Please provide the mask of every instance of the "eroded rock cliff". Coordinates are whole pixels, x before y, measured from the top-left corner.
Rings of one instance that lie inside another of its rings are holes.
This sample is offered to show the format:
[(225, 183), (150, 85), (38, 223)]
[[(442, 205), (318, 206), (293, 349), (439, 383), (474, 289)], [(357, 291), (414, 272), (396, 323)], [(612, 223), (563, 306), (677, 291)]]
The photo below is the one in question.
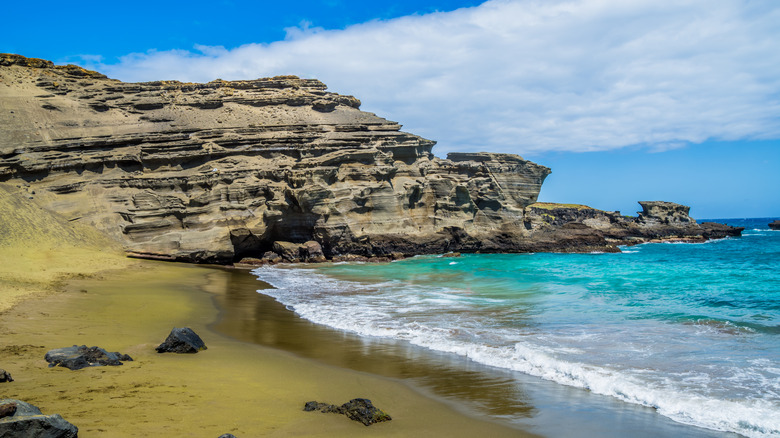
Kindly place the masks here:
[(122, 243), (130, 254), (174, 260), (223, 263), (268, 252), (276, 241), (318, 241), (326, 258), (347, 254), (377, 256), (465, 251), (571, 251), (614, 250), (615, 242), (648, 237), (634, 230), (664, 229), (661, 236), (703, 236), (703, 229), (682, 212), (668, 212), (658, 205), (647, 206), (639, 219), (622, 219), (599, 210), (563, 221), (561, 212), (533, 205), (549, 169), (515, 155), (483, 153), (449, 154), (447, 161), (431, 155), (435, 142), (401, 131), (401, 125), (360, 110), (357, 98), (330, 93), (320, 81), (284, 76), (246, 81), (215, 81), (199, 84), (171, 81), (124, 83), (75, 66), (56, 66), (47, 61), (0, 54), (0, 180), (70, 220), (92, 225)]

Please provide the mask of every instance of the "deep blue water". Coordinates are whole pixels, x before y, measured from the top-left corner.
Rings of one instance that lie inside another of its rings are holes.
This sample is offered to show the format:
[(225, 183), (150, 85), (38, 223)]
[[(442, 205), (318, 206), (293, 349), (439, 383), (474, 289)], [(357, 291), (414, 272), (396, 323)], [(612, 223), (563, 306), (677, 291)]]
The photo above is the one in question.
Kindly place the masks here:
[(483, 364), (512, 370), (652, 408), (677, 422), (754, 437), (780, 437), (780, 231), (770, 231), (767, 225), (773, 219), (733, 219), (716, 221), (746, 227), (742, 237), (718, 240), (700, 244), (646, 244), (623, 248), (620, 254), (501, 254), (465, 255), (455, 258), (426, 256), (385, 264), (332, 264), (301, 268), (260, 268), (255, 273), (277, 289), (262, 290), (311, 321), (367, 336), (404, 340), (416, 345), (461, 356)]

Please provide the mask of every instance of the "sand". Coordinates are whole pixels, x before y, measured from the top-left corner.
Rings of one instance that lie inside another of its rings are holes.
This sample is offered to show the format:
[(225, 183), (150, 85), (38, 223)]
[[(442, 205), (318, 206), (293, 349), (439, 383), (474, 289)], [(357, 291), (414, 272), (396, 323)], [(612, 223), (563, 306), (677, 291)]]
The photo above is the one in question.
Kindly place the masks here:
[(50, 212), (39, 205), (38, 199), (45, 199), (46, 194), (37, 194), (33, 200), (26, 188), (0, 182), (0, 312), (7, 310), (23, 299), (35, 296), (40, 297), (58, 290), (67, 279), (99, 277), (101, 272), (129, 267), (135, 262), (126, 258), (117, 244), (90, 227)]
[[(22, 399), (40, 407), (44, 413), (58, 413), (79, 428), (79, 437), (182, 436), (215, 437), (228, 432), (239, 436), (525, 436), (521, 431), (465, 415), (397, 380), (321, 363), (285, 352), (228, 337), (210, 328), (219, 322), (218, 301), (230, 283), (221, 282), (214, 268), (128, 259), (106, 239), (65, 218), (43, 212), (18, 189), (0, 185), (0, 229), (0, 339), (0, 367), (10, 372), (16, 381), (0, 384), (3, 397)], [(76, 344), (99, 347), (131, 355), (136, 360), (117, 367), (97, 367), (74, 371), (63, 368), (49, 368), (43, 358), (47, 350)], [(341, 415), (302, 411), (303, 403), (312, 400), (339, 404), (356, 397), (368, 398), (393, 417), (392, 421), (366, 427)], [(209, 349), (194, 355), (157, 354), (154, 349), (174, 326), (189, 326), (200, 334)]]

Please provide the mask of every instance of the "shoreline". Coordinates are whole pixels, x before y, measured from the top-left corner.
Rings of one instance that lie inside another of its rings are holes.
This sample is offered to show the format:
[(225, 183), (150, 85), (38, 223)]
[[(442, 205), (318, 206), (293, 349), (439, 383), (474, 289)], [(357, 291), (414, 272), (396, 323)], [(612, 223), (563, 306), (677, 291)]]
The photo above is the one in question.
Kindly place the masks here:
[[(161, 262), (136, 262), (122, 273), (102, 273), (101, 278), (70, 279), (60, 292), (43, 297), (31, 297), (0, 314), (0, 333), (4, 338), (2, 367), (10, 372), (16, 381), (3, 384), (4, 395), (37, 405), (46, 413), (57, 413), (80, 428), (80, 436), (139, 436), (164, 433), (170, 436), (217, 436), (228, 432), (240, 437), (264, 435), (351, 436), (370, 434), (380, 436), (407, 436), (418, 434), (532, 436), (519, 430), (464, 415), (443, 402), (426, 396), (397, 380), (325, 364), (281, 350), (235, 340), (212, 329), (220, 317), (215, 303), (221, 290), (226, 297), (229, 291), (215, 281), (229, 271), (223, 269)], [(42, 357), (47, 350), (75, 344), (93, 345), (131, 355), (135, 360), (118, 367), (97, 367), (76, 371), (48, 367)], [(341, 416), (302, 411), (303, 403), (313, 400), (339, 404), (356, 397), (368, 398), (393, 417), (393, 421), (366, 427)], [(199, 333), (210, 349), (194, 355), (156, 354), (153, 348), (166, 337), (172, 327), (187, 325)]]
[[(548, 380), (503, 367), (492, 366), (465, 356), (418, 345), (399, 339), (359, 335), (306, 320), (274, 299), (261, 292), (231, 298), (237, 311), (229, 315), (235, 331), (249, 341), (278, 347), (324, 362), (407, 381), (423, 393), (444, 401), (471, 416), (493, 417), (496, 421), (546, 436), (617, 437), (630, 435), (638, 437), (673, 436), (692, 438), (710, 438), (736, 436), (729, 433), (686, 424), (663, 415), (653, 406), (627, 402), (613, 396)], [(307, 350), (307, 345), (297, 345), (283, 335), (291, 332), (303, 332), (320, 338), (320, 348)], [(309, 289), (300, 289), (300, 282), (309, 268), (292, 275), (300, 290), (320, 290), (319, 283), (307, 283)], [(260, 279), (267, 278), (276, 285), (276, 275), (265, 276), (259, 272)], [(260, 330), (254, 330), (253, 325), (261, 326), (260, 321), (266, 321)], [(325, 291), (329, 290), (327, 283), (321, 284)], [(262, 283), (255, 281), (259, 290)]]

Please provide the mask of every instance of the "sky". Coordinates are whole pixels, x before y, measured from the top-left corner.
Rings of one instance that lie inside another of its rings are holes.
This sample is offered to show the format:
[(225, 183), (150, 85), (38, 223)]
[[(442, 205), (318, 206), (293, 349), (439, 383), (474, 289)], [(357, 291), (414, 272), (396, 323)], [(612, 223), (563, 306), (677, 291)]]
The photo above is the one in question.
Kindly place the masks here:
[(665, 200), (690, 205), (694, 218), (780, 217), (780, 24), (780, 2), (773, 0), (488, 0), (357, 1), (345, 0), (283, 2), (195, 0), (184, 3), (140, 1), (129, 3), (84, 1), (66, 5), (60, 2), (14, 2), (3, 7), (6, 17), (0, 37), (0, 51), (84, 66), (124, 81), (246, 79), (288, 74), (323, 80), (331, 91), (359, 97), (363, 109), (404, 125), (404, 130), (439, 142), (433, 152), (443, 158), (450, 151), (491, 151), (517, 154), (553, 169), (539, 194), (542, 201), (583, 204), (633, 215), (640, 200)]

